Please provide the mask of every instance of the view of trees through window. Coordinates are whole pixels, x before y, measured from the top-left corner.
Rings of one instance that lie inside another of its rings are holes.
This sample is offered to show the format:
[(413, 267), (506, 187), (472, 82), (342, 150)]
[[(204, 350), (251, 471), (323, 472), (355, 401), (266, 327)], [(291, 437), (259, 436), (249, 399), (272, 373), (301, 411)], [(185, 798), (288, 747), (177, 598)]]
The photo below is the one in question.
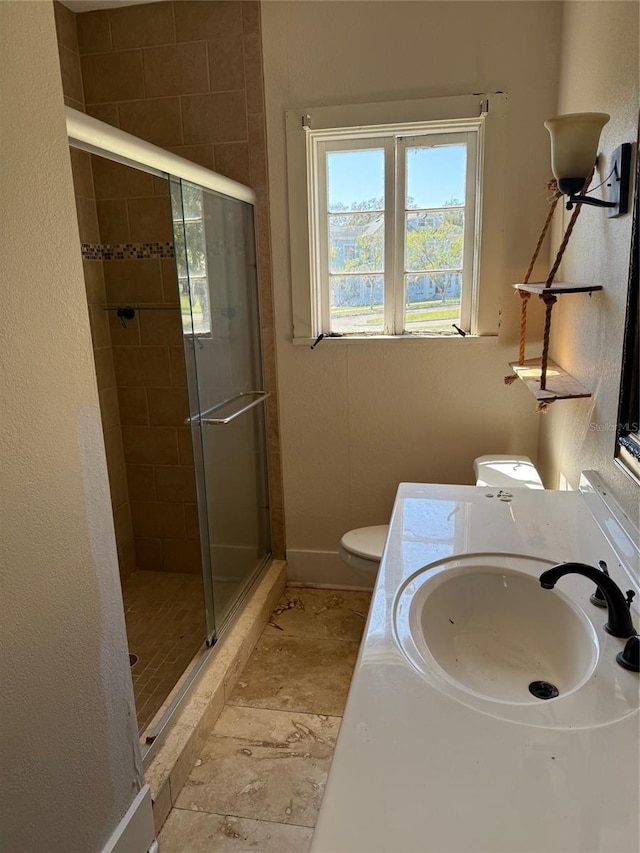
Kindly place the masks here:
[[(172, 185), (172, 211), (174, 223), (174, 240), (183, 326), (183, 333), (208, 334), (211, 330), (211, 312), (203, 209), (204, 197), (202, 188), (182, 180), (181, 185)], [(189, 290), (193, 299), (189, 300)]]
[[(386, 210), (383, 185), (384, 153), (382, 149), (332, 152), (328, 154), (328, 265), (332, 332), (382, 332), (384, 328), (385, 225), (389, 226), (388, 217), (403, 215), (403, 247), (396, 249), (404, 260), (393, 262), (397, 277), (404, 276), (405, 331), (449, 331), (459, 321), (463, 270), (465, 157), (466, 145), (406, 148), (406, 180), (402, 192), (404, 203), (400, 212)], [(347, 202), (341, 199), (349, 189), (361, 195), (359, 199)], [(368, 187), (382, 190), (381, 194), (362, 198)]]

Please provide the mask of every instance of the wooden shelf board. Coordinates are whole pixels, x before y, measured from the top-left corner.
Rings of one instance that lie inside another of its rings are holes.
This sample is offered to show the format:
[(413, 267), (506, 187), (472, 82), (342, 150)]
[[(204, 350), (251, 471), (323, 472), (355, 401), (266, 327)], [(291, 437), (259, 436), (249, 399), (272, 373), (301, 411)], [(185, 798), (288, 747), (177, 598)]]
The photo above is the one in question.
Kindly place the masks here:
[(515, 373), (525, 384), (533, 395), (538, 401), (551, 402), (561, 399), (567, 399), (591, 397), (591, 392), (549, 358), (547, 366), (547, 386), (545, 390), (540, 390), (541, 358), (528, 359), (521, 365), (516, 362), (511, 362), (510, 365)]
[(554, 282), (549, 288), (545, 287), (545, 282), (531, 282), (527, 283), (518, 283), (514, 285), (515, 289), (531, 293), (540, 295), (544, 292), (556, 295), (568, 293), (589, 293), (603, 289), (603, 285), (583, 285), (564, 282)]

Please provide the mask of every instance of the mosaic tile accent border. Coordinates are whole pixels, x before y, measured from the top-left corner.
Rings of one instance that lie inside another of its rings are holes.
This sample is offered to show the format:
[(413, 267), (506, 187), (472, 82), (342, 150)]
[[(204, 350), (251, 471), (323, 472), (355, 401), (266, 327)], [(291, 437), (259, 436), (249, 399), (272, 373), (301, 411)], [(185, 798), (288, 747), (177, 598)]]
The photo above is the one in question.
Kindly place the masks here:
[(175, 251), (173, 242), (146, 242), (141, 243), (94, 244), (88, 243), (81, 243), (83, 260), (96, 260), (101, 261), (158, 258), (175, 258)]

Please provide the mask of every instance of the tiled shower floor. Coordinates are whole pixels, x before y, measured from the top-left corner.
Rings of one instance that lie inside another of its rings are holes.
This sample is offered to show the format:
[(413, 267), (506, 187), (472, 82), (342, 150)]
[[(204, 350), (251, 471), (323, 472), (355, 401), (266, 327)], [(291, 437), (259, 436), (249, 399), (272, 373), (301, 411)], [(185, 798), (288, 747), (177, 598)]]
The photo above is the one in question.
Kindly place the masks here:
[[(132, 674), (139, 733), (143, 732), (153, 719), (195, 656), (204, 651), (206, 632), (201, 575), (150, 571), (137, 571), (123, 582), (123, 594), (129, 653), (137, 656), (137, 661), (132, 667)], [(213, 588), (216, 616), (226, 613), (241, 591), (241, 582), (214, 581)]]
[(135, 697), (139, 732), (143, 733), (197, 652), (204, 649), (205, 627), (202, 581), (199, 575), (146, 571), (137, 571), (123, 582), (123, 595), (129, 652), (138, 658), (131, 670)]
[(288, 588), (272, 616), (194, 766), (159, 837), (161, 853), (248, 853), (305, 853), (309, 849), (369, 605), (370, 593)]

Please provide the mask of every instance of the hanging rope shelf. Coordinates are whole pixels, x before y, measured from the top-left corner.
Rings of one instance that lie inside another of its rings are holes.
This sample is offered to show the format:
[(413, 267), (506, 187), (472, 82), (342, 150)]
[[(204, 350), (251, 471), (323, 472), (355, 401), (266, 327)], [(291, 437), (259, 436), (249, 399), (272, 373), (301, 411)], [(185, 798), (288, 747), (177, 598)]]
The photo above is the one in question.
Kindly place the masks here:
[[(523, 281), (514, 286), (521, 299), (519, 354), (518, 361), (509, 363), (515, 373), (504, 378), (505, 383), (510, 384), (519, 378), (524, 382), (538, 402), (537, 412), (545, 412), (551, 403), (559, 399), (591, 397), (591, 392), (549, 358), (549, 352), (552, 310), (558, 296), (570, 293), (589, 293), (602, 289), (602, 285), (580, 285), (553, 281), (583, 205), (576, 205), (552, 267), (545, 282), (529, 282), (530, 276), (551, 223), (558, 201), (562, 196), (554, 179), (547, 186), (553, 193), (549, 211)], [(535, 293), (545, 304), (545, 319), (542, 354), (539, 358), (525, 359), (527, 309), (529, 300)], [(585, 193), (592, 177), (588, 178), (580, 194)]]

